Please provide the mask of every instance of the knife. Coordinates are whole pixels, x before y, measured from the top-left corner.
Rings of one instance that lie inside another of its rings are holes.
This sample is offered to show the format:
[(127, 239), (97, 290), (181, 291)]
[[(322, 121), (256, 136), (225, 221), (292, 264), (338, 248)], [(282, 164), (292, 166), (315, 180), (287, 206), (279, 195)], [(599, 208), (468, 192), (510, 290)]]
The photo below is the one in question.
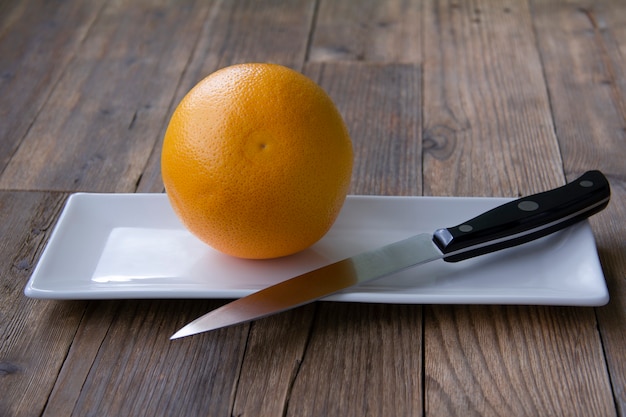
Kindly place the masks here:
[(439, 259), (449, 262), (456, 262), (525, 243), (555, 232), (582, 220), (604, 209), (608, 204), (610, 197), (610, 185), (601, 171), (588, 171), (576, 180), (559, 188), (511, 201), (453, 227), (438, 229), (432, 234), (424, 233), (333, 263), (266, 288), (227, 304), (189, 323), (173, 335), (171, 340), (261, 318), (309, 303), (344, 289), (412, 267)]

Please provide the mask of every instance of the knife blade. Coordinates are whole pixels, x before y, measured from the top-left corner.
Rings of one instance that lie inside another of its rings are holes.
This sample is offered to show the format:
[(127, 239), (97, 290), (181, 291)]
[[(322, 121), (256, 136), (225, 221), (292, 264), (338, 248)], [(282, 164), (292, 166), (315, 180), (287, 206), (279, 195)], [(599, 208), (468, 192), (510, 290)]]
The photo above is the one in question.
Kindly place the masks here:
[(605, 176), (599, 171), (588, 171), (576, 180), (557, 188), (508, 202), (456, 226), (438, 229), (432, 234), (424, 233), (339, 261), (276, 284), (229, 303), (191, 322), (172, 335), (171, 340), (258, 319), (309, 303), (350, 287), (439, 259), (449, 262), (456, 262), (526, 243), (555, 232), (587, 218), (605, 208), (610, 201), (610, 186)]

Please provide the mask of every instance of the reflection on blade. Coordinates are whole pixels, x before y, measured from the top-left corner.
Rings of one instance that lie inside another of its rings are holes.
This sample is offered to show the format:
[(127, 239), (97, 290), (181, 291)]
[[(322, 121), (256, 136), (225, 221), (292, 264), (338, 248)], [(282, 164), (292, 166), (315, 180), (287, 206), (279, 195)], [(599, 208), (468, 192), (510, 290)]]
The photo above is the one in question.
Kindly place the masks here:
[(261, 318), (306, 304), (357, 284), (381, 277), (422, 263), (441, 258), (442, 254), (434, 247), (431, 234), (422, 234), (340, 261), (277, 284), (225, 305), (193, 321), (174, 334), (171, 339), (183, 337)]

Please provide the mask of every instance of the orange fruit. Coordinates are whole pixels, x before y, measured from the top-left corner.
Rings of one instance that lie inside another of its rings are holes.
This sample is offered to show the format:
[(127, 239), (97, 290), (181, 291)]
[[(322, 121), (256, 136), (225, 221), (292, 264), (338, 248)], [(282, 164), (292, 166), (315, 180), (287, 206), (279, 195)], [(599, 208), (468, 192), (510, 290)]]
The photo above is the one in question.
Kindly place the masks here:
[(331, 100), (320, 87), (304, 75), (280, 65), (268, 64), (242, 64), (224, 68), (208, 76), (191, 89), (174, 111), (165, 134), (161, 158), (162, 178), (172, 207), (187, 229), (207, 244), (224, 253), (243, 258), (271, 258), (289, 255), (307, 248), (324, 236), (334, 222), (342, 206), (349, 188), (353, 160), (352, 143), (342, 118)]

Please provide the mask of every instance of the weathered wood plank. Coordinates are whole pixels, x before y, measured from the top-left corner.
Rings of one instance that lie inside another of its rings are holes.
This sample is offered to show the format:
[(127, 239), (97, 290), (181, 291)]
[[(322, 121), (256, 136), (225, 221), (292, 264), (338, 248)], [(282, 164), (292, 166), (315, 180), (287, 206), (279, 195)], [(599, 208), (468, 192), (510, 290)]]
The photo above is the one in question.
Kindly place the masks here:
[(126, 192), (134, 190), (163, 124), (178, 83), (196, 43), (199, 31), (210, 8), (210, 3), (189, 1), (184, 3), (163, 1), (111, 2), (101, 12), (52, 91), (48, 99), (0, 178), (0, 189), (23, 189), (78, 190)]
[(622, 230), (626, 220), (626, 177), (624, 157), (626, 153), (626, 44), (626, 5), (622, 1), (596, 1), (557, 2), (533, 1), (533, 14), (550, 93), (557, 134), (559, 138), (566, 173), (572, 178), (586, 169), (600, 169), (608, 175), (612, 190), (612, 200), (608, 208), (591, 220), (611, 299), (608, 305), (596, 310), (615, 400), (619, 415), (626, 415), (626, 334), (623, 330), (626, 319), (626, 286), (623, 279), (626, 268), (626, 247)]
[[(247, 62), (272, 62), (301, 70), (305, 58), (306, 50), (314, 9), (314, 0), (301, 0), (286, 2), (279, 0), (271, 0), (260, 2), (249, 0), (219, 2), (211, 11), (199, 32), (199, 39), (189, 63), (178, 86), (172, 106), (167, 113), (170, 114), (181, 99), (196, 83), (218, 69), (230, 65)], [(137, 189), (140, 192), (161, 192), (163, 188), (160, 172), (160, 152), (164, 133), (167, 125), (164, 125), (158, 134), (160, 140), (154, 148)]]
[(421, 43), (422, 36), (421, 17), (422, 1), (416, 0), (407, 1), (397, 0), (383, 1), (369, 0), (356, 2), (344, 1), (320, 1), (313, 31), (308, 60), (313, 61), (338, 61), (336, 60), (400, 63), (420, 63), (422, 58)]
[[(564, 183), (562, 163), (552, 120), (550, 104), (528, 5), (523, 2), (496, 2), (487, 0), (471, 3), (430, 1), (425, 9), (424, 90), (424, 194), (517, 196), (540, 191)], [(437, 415), (610, 415), (614, 410), (593, 309), (529, 307), (455, 307), (433, 306), (425, 312), (425, 337), (426, 413)]]
[[(553, 108), (556, 129), (563, 155), (567, 155), (566, 172), (573, 176), (599, 163), (606, 173), (623, 173), (624, 162), (622, 153), (615, 151), (623, 148), (626, 141), (626, 58), (621, 53), (615, 31), (623, 31), (626, 24), (626, 6), (617, 2), (578, 1), (574, 2), (547, 2), (537, 1), (533, 6), (535, 24)], [(622, 48), (626, 48), (626, 34), (622, 36)]]
[(304, 358), (297, 375), (287, 404), (286, 416), (416, 416), (422, 414), (422, 306), (380, 304), (320, 303)]
[(425, 195), (516, 196), (538, 191), (564, 184), (559, 149), (555, 139), (549, 104), (540, 61), (535, 45), (529, 11), (525, 2), (485, 0), (470, 4), (462, 2), (429, 1), (425, 7), (424, 92), (424, 171), (430, 175), (424, 189)]
[(17, 149), (68, 64), (71, 60), (102, 7), (101, 2), (67, 2), (57, 3), (35, 0), (5, 1), (0, 4), (0, 94), (3, 98), (0, 103), (0, 173), (2, 172)]
[[(189, 321), (221, 305), (222, 301), (182, 301), (98, 301), (90, 302), (46, 406), (44, 416), (88, 415), (91, 410), (110, 415), (156, 416), (181, 415), (282, 415), (282, 411), (305, 346), (314, 310), (314, 304), (254, 323), (250, 336), (247, 324), (171, 342), (168, 337)], [(138, 396), (139, 391), (147, 394)]]
[(66, 195), (55, 193), (13, 192), (0, 192), (0, 257), (3, 261), (0, 267), (0, 363), (0, 416), (27, 416), (40, 415), (71, 343), (84, 311), (85, 303), (81, 302), (72, 303), (29, 299), (23, 295), (23, 289), (41, 252), (64, 200)]
[(292, 385), (301, 365), (307, 345), (315, 310), (316, 304), (310, 304), (303, 307), (261, 320), (254, 322), (248, 339), (240, 375), (238, 379), (234, 406), (231, 416), (271, 416), (282, 417), (290, 398)]
[(622, 416), (626, 415), (626, 336), (623, 325), (626, 321), (626, 285), (624, 281), (626, 266), (626, 241), (623, 233), (626, 222), (626, 179), (613, 177), (609, 179), (612, 187), (612, 200), (605, 212), (598, 214), (591, 222), (595, 237), (601, 262), (611, 299), (607, 306), (596, 309), (596, 313), (611, 381), (615, 403), (618, 408), (618, 415)]
[(249, 331), (249, 325), (237, 326), (171, 342), (168, 337), (189, 321), (221, 305), (223, 301), (199, 301), (187, 300), (169, 301), (149, 300), (137, 301), (93, 302), (83, 320), (43, 415), (55, 416), (59, 415), (78, 416), (92, 415), (95, 411), (99, 415), (157, 416), (190, 415), (216, 416), (231, 415), (233, 396)]
[(108, 331), (116, 312), (119, 308), (119, 302), (109, 301), (88, 302), (83, 318), (74, 337), (70, 348), (64, 361), (44, 409), (43, 416), (70, 416), (87, 377), (89, 371), (93, 365), (96, 356)]
[(178, 100), (201, 79), (220, 68), (230, 65), (247, 62), (271, 62), (301, 70), (303, 64), (314, 11), (314, 2), (310, 0), (298, 0), (287, 2), (279, 0), (269, 0), (262, 2), (251, 0), (241, 0), (221, 3), (206, 20), (192, 59), (181, 83), (181, 87), (177, 93)]
[(556, 415), (577, 416), (598, 415), (609, 416), (614, 414), (608, 379), (603, 367), (602, 348), (598, 338), (592, 309), (552, 307), (450, 307), (439, 306), (426, 309), (426, 343), (425, 354), (428, 359), (426, 376), (427, 396), (426, 415), (532, 416), (541, 415)]
[(401, 195), (420, 195), (422, 183), (421, 172), (421, 113), (420, 109), (421, 81), (421, 67), (409, 64), (404, 65), (338, 62), (336, 63), (311, 63), (307, 65), (305, 73), (320, 84), (329, 94), (342, 114), (347, 125), (353, 142), (355, 163), (353, 171), (350, 194)]

